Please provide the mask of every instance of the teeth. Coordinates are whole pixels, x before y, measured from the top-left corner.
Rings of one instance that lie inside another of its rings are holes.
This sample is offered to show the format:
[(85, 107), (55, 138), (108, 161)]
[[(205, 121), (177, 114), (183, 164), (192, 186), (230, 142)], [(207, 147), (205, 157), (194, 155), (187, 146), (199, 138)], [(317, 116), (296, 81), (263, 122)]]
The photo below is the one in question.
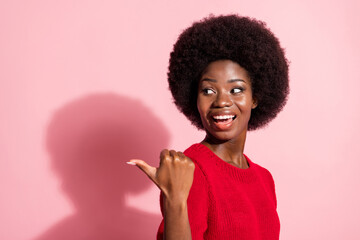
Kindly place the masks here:
[(218, 116), (213, 116), (214, 119), (219, 120), (230, 119), (234, 117), (236, 115), (220, 115)]

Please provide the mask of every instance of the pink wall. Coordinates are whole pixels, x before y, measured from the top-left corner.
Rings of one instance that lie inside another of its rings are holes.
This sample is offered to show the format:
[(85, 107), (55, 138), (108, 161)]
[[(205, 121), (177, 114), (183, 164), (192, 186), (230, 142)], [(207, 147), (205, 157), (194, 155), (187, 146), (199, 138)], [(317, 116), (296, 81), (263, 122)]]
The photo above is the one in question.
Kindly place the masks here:
[(281, 224), (281, 239), (304, 239), (351, 240), (360, 239), (360, 192), (360, 147), (359, 143), (360, 101), (360, 55), (359, 0), (336, 1), (244, 1), (238, 0), (164, 1), (69, 1), (24, 1), (2, 0), (0, 6), (0, 237), (5, 240), (75, 239), (153, 239), (159, 221), (158, 192), (143, 175), (124, 163), (131, 157), (141, 157), (156, 165), (159, 150), (166, 147), (183, 150), (189, 145), (202, 139), (204, 133), (196, 131), (176, 109), (167, 90), (166, 75), (169, 53), (178, 34), (192, 22), (212, 13), (240, 13), (264, 20), (280, 39), (291, 62), (291, 95), (287, 106), (274, 122), (265, 129), (249, 134), (246, 152), (253, 160), (269, 169), (275, 178)]

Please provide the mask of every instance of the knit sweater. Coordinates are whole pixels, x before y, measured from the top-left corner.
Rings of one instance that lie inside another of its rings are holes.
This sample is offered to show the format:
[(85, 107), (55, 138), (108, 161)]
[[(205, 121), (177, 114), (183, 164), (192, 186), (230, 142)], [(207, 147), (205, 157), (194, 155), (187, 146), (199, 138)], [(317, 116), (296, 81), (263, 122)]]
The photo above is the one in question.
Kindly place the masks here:
[[(234, 240), (279, 240), (280, 224), (276, 209), (277, 205), (273, 178), (268, 170), (254, 163), (245, 155), (246, 159), (249, 165), (249, 169), (240, 169), (222, 160), (207, 147), (201, 144), (194, 144), (183, 153), (195, 163), (194, 179), (187, 202), (188, 208), (188, 214), (192, 237), (193, 240)], [(157, 237), (158, 240), (163, 240), (164, 223), (164, 219), (159, 226)]]

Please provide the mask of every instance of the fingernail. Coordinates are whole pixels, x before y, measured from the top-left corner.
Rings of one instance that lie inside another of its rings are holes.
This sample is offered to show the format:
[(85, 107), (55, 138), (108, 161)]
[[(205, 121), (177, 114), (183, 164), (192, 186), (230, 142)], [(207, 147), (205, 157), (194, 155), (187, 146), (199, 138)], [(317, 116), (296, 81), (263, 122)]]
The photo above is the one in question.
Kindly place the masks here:
[(126, 162), (127, 164), (132, 165), (136, 165), (136, 163), (132, 162)]

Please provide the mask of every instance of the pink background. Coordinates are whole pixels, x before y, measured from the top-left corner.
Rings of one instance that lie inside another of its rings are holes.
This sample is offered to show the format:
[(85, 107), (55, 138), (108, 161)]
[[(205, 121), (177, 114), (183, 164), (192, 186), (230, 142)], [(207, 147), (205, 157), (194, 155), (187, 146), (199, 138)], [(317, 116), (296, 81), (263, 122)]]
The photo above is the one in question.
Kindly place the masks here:
[(290, 1), (286, 0), (268, 1), (215, 0), (187, 1), (75, 1), (26, 1), (2, 0), (0, 4), (0, 224), (0, 240), (74, 239), (154, 239), (159, 221), (158, 191), (143, 174), (124, 163), (131, 157), (143, 158), (156, 166), (159, 151), (164, 148), (183, 150), (191, 144), (202, 140), (204, 134), (195, 130), (173, 105), (167, 86), (166, 76), (169, 53), (179, 33), (193, 22), (211, 13), (218, 14), (236, 13), (264, 20), (280, 39), (290, 61), (291, 93), (289, 101), (283, 112), (267, 128), (249, 134), (245, 151), (252, 160), (269, 169), (275, 178), (278, 201), (278, 211), (281, 222), (281, 239), (304, 239), (351, 240), (360, 239), (360, 168), (359, 124), (360, 120), (360, 55), (359, 0), (336, 1)]

